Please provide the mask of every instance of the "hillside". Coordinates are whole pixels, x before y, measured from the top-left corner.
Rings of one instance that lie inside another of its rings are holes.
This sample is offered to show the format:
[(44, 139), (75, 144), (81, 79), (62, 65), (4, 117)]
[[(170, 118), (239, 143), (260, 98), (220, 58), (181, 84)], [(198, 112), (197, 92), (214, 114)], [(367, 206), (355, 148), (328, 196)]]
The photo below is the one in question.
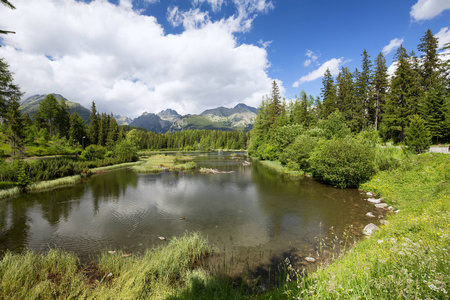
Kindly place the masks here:
[[(21, 101), (21, 109), (22, 113), (26, 113), (32, 116), (38, 111), (39, 104), (44, 100), (44, 98), (48, 95), (35, 95)], [(75, 110), (79, 114), (84, 121), (89, 122), (90, 110), (84, 107), (78, 103), (70, 101), (65, 98), (71, 114), (75, 113)], [(57, 94), (53, 94), (58, 101), (64, 96)]]

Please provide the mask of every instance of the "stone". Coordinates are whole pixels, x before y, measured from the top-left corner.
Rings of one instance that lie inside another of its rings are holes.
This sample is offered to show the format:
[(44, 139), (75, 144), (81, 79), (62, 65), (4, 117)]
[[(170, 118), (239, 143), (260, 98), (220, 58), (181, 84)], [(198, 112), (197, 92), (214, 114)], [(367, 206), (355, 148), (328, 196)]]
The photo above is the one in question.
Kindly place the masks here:
[(392, 211), (394, 210), (394, 207), (393, 206), (389, 206), (388, 209)]
[(367, 218), (368, 217), (372, 217), (373, 218), (376, 216), (371, 212), (370, 212), (366, 213)]
[(379, 227), (372, 223), (371, 223), (367, 225), (366, 225), (364, 229), (363, 230), (363, 234), (369, 236), (375, 231), (379, 229)]
[(368, 197), (367, 201), (374, 204), (377, 204), (381, 202), (381, 199), (369, 198)]
[(395, 210), (394, 213), (396, 214), (401, 211), (399, 210)]
[(385, 203), (379, 203), (374, 205), (376, 206), (374, 207), (379, 208), (386, 208), (388, 205)]
[(305, 257), (305, 259), (307, 262), (311, 262), (312, 263), (316, 262), (316, 259), (312, 257)]
[(383, 219), (382, 219), (379, 221), (381, 225), (385, 225), (388, 224), (388, 221), (387, 221)]
[(367, 192), (367, 196), (372, 197), (374, 195), (370, 192)]

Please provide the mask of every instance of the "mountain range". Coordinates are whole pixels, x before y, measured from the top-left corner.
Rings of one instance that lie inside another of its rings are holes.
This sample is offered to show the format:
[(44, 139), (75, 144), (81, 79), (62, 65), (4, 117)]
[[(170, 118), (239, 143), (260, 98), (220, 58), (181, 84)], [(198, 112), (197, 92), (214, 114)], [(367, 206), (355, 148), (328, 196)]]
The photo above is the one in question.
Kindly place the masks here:
[[(144, 112), (142, 115), (134, 119), (125, 116), (115, 115), (118, 125), (128, 125), (142, 128), (154, 132), (164, 133), (168, 131), (177, 131), (193, 129), (203, 129), (229, 131), (236, 130), (250, 130), (253, 126), (258, 110), (254, 108), (241, 103), (232, 108), (220, 107), (206, 110), (199, 115), (191, 114), (182, 116), (172, 109), (167, 109), (162, 111), (157, 114)], [(23, 113), (27, 113), (31, 116), (38, 111), (39, 104), (47, 95), (35, 95), (26, 99), (21, 102), (21, 109)], [(89, 123), (90, 110), (75, 102), (69, 101), (65, 98), (71, 114), (77, 111), (86, 123)], [(57, 94), (53, 94), (58, 101), (64, 96)]]

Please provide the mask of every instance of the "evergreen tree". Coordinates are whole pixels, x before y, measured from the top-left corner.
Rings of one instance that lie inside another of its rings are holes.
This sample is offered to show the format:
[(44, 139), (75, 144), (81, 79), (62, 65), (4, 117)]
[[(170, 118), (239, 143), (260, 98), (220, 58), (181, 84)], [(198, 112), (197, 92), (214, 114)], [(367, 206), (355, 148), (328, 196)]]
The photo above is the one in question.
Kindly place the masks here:
[(369, 123), (371, 123), (374, 118), (374, 106), (371, 100), (370, 93), (370, 89), (372, 80), (371, 63), (369, 59), (370, 57), (365, 49), (362, 55), (363, 56), (362, 63), (362, 70), (355, 79), (356, 79), (356, 95), (357, 99), (356, 104), (357, 119), (359, 122), (359, 129), (365, 130)]
[(322, 105), (321, 116), (319, 116), (323, 119), (327, 118), (336, 108), (336, 88), (334, 82), (333, 76), (331, 74), (330, 70), (327, 68), (322, 81), (323, 86), (321, 90), (322, 99)]
[(0, 59), (0, 117), (3, 117), (6, 112), (6, 106), (9, 101), (16, 98), (19, 99), (23, 95), (20, 91), (18, 85), (13, 84), (13, 74), (8, 70), (9, 66), (1, 57)]
[[(14, 6), (7, 0), (0, 0), (0, 3), (6, 6), (11, 9), (16, 9), (15, 6)], [(0, 34), (3, 34), (16, 33), (12, 31), (3, 30), (0, 29)]]
[(273, 126), (280, 115), (282, 110), (282, 105), (278, 86), (275, 80), (274, 80), (272, 84), (272, 86), (271, 97), (267, 108), (267, 112), (269, 121), (269, 126), (273, 128)]
[(60, 137), (64, 137), (68, 138), (69, 136), (70, 119), (70, 115), (69, 108), (65, 99), (61, 97), (57, 111), (56, 121), (58, 130)]
[(417, 113), (417, 109), (418, 97), (420, 89), (416, 81), (415, 73), (410, 64), (408, 55), (402, 45), (398, 49), (396, 56), (397, 69), (392, 77), (390, 94), (387, 102), (385, 106), (385, 113), (383, 119), (384, 124), (389, 134), (396, 141), (404, 141), (404, 132), (409, 122), (409, 117)]
[(434, 36), (429, 28), (421, 39), (421, 43), (418, 45), (418, 50), (423, 53), (421, 57), (420, 68), (421, 82), (424, 89), (426, 91), (432, 86), (436, 86), (437, 82), (435, 82), (439, 80), (439, 60), (437, 52), (438, 46), (438, 39), (434, 37)]
[(84, 141), (86, 137), (86, 128), (84, 122), (84, 121), (81, 117), (76, 111), (74, 114), (70, 115), (70, 121), (69, 136), (70, 140), (79, 145), (83, 145)]
[(422, 153), (428, 150), (431, 143), (430, 139), (430, 135), (428, 130), (425, 125), (425, 121), (417, 115), (413, 115), (411, 118), (411, 121), (406, 131), (406, 144), (408, 148), (412, 150), (418, 154)]
[(23, 156), (24, 145), (25, 135), (25, 119), (20, 110), (19, 98), (13, 97), (8, 104), (7, 112), (5, 118), (5, 122), (7, 127), (6, 131), (6, 135), (9, 141), (11, 149), (11, 155), (14, 160)]
[(343, 67), (340, 72), (336, 79), (337, 85), (337, 107), (339, 111), (343, 113), (350, 127), (354, 130), (358, 127), (357, 118), (358, 113), (356, 109), (355, 96), (355, 87), (353, 79), (353, 75), (347, 67)]
[(387, 71), (386, 61), (381, 51), (376, 58), (375, 67), (375, 72), (373, 80), (372, 90), (372, 94), (374, 99), (375, 111), (374, 122), (375, 126), (375, 130), (379, 130), (378, 129), (383, 113), (384, 105), (386, 101), (388, 88), (389, 87)]
[(91, 107), (90, 122), (88, 128), (88, 135), (90, 144), (97, 144), (99, 139), (98, 140), (99, 134), (99, 119), (94, 100)]
[(113, 148), (115, 144), (119, 137), (119, 128), (116, 120), (112, 113), (111, 114), (109, 120), (109, 129), (107, 137), (107, 141), (106, 144), (108, 148)]
[(42, 121), (45, 128), (48, 129), (51, 138), (55, 133), (55, 128), (57, 123), (56, 121), (58, 116), (59, 106), (57, 100), (53, 94), (48, 94), (44, 99), (39, 105), (38, 115), (38, 119)]

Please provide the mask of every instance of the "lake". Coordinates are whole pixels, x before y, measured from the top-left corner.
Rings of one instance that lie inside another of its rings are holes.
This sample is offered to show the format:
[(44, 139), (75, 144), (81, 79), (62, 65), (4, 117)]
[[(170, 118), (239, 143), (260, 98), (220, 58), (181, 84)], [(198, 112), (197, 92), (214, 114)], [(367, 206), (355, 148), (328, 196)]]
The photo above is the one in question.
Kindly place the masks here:
[[(84, 182), (71, 186), (0, 201), (0, 251), (20, 252), (27, 248), (37, 251), (58, 247), (75, 253), (84, 261), (95, 259), (99, 252), (106, 250), (123, 250), (130, 253), (143, 252), (146, 248), (166, 243), (173, 236), (180, 236), (186, 232), (199, 231), (221, 251), (221, 257), (233, 257), (237, 266), (243, 263), (254, 265), (268, 264), (274, 257), (293, 256), (299, 258), (307, 256), (317, 257), (322, 244), (328, 244), (330, 249), (348, 243), (359, 237), (364, 226), (375, 221), (364, 215), (371, 210), (378, 217), (381, 213), (365, 200), (363, 195), (356, 189), (342, 190), (325, 185), (308, 178), (300, 179), (285, 178), (256, 162), (249, 166), (243, 166), (244, 157), (233, 157), (228, 153), (215, 152), (196, 156), (197, 167), (212, 168), (233, 173), (219, 174), (204, 174), (197, 172), (166, 172), (158, 174), (139, 174), (129, 169), (121, 169), (93, 176)], [(158, 237), (166, 237), (166, 242)]]

